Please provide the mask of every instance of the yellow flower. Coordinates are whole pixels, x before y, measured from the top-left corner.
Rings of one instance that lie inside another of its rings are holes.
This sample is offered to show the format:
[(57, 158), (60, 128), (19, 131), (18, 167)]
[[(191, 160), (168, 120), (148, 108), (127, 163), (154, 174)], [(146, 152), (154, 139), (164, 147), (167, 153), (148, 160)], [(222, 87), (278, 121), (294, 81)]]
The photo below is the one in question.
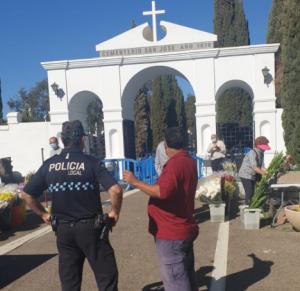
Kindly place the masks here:
[(8, 201), (14, 198), (14, 195), (11, 193), (1, 193), (0, 196), (0, 200), (4, 201)]

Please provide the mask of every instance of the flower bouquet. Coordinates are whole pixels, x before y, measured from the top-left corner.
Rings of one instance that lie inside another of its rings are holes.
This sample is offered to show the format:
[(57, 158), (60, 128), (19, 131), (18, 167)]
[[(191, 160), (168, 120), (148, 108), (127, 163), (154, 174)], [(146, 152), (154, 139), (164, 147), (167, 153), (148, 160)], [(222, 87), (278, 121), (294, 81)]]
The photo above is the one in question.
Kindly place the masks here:
[(232, 212), (236, 211), (237, 206), (236, 203), (232, 203), (237, 199), (239, 192), (239, 188), (236, 179), (236, 173), (232, 172), (225, 172), (223, 176), (222, 177), (222, 199), (226, 204), (226, 212), (229, 217), (232, 213)]
[(237, 168), (235, 163), (229, 162), (228, 161), (223, 163), (223, 168), (225, 173), (230, 176), (236, 177), (237, 175)]
[(270, 185), (276, 183), (279, 176), (283, 174), (289, 170), (291, 167), (292, 156), (286, 156), (282, 153), (277, 153), (272, 160), (266, 172), (261, 179), (256, 185), (255, 191), (250, 203), (249, 208), (261, 208), (265, 203), (267, 201), (269, 188)]
[(2, 230), (6, 230), (10, 229), (11, 225), (11, 210), (13, 203), (14, 199), (14, 195), (11, 193), (1, 193), (0, 196), (0, 229)]
[(17, 193), (18, 185), (16, 184), (9, 184), (0, 188), (0, 229), (5, 230), (9, 229), (16, 226), (20, 225), (24, 222), (26, 214), (26, 210), (25, 205), (22, 199), (20, 199)]
[(203, 178), (198, 182), (198, 187), (196, 191), (196, 198), (200, 200), (202, 203), (209, 204), (210, 216), (211, 222), (223, 222), (225, 218), (225, 203), (222, 202), (221, 187), (222, 175), (218, 174), (214, 174)]
[(196, 192), (195, 198), (200, 200), (201, 202), (209, 204), (222, 202), (221, 195), (221, 180), (222, 176), (218, 174), (214, 174), (203, 178), (199, 181), (198, 186)]

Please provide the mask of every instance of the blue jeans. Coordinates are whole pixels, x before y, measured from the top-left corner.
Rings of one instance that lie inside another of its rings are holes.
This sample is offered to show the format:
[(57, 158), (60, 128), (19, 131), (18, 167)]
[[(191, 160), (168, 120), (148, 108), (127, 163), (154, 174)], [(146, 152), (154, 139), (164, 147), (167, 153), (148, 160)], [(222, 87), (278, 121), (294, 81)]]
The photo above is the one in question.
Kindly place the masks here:
[(198, 290), (196, 280), (194, 265), (194, 260), (193, 241), (196, 239), (197, 235), (195, 235), (190, 238), (186, 240), (167, 240), (155, 239), (156, 246), (160, 267), (160, 272), (164, 287), (165, 291), (194, 291)]

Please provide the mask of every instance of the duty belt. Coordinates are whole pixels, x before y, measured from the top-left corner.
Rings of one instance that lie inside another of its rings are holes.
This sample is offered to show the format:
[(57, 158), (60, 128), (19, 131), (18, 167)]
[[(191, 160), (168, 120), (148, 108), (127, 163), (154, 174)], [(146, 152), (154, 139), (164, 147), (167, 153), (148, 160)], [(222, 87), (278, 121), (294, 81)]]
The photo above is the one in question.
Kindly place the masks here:
[(79, 222), (80, 223), (86, 223), (95, 221), (95, 216), (91, 217), (82, 218), (74, 219), (63, 219), (57, 218), (57, 220), (59, 224), (75, 224)]

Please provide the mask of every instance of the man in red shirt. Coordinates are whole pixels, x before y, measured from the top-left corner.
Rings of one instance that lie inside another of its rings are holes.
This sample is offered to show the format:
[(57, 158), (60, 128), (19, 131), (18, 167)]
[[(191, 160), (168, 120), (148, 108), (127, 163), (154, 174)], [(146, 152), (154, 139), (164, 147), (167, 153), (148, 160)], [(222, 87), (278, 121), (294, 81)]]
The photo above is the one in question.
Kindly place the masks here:
[(184, 148), (185, 148), (187, 140), (186, 132), (177, 127), (166, 129), (165, 140), (166, 153), (169, 158), (156, 185), (149, 185), (139, 180), (130, 172), (125, 171), (124, 175), (124, 179), (129, 183), (142, 191), (150, 197), (148, 206), (149, 222), (149, 232), (154, 236), (159, 260), (161, 277), (164, 285), (165, 291), (191, 291), (198, 290), (195, 277), (193, 243), (198, 234), (198, 227), (193, 217), (194, 209), (194, 201), (197, 183), (197, 168), (195, 163)]

